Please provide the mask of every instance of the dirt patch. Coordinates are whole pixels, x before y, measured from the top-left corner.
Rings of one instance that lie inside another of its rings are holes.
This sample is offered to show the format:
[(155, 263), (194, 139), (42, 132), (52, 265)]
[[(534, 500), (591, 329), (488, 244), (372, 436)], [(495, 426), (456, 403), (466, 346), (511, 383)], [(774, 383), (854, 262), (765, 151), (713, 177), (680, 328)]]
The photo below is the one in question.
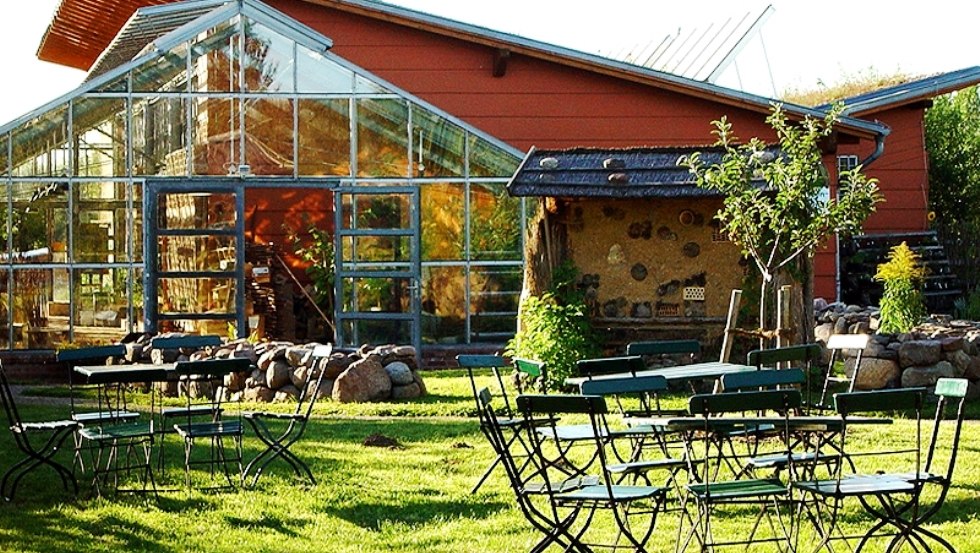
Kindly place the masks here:
[(361, 445), (371, 447), (378, 447), (399, 450), (405, 448), (396, 439), (379, 434), (372, 434), (365, 438)]

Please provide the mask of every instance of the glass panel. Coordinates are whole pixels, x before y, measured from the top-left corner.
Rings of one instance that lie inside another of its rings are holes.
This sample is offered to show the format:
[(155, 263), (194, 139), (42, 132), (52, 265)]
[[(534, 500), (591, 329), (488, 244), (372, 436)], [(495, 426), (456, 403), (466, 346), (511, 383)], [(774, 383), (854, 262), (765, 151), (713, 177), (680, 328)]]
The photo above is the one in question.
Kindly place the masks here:
[(293, 105), (292, 100), (268, 98), (270, 99), (251, 99), (246, 101), (245, 119), (246, 140), (246, 156), (245, 163), (249, 164), (253, 175), (280, 175), (292, 176), (294, 167), (293, 120), (294, 122)]
[(232, 236), (158, 236), (157, 240), (158, 244), (158, 270), (164, 272), (191, 271), (231, 271), (235, 269), (236, 261), (235, 249), (236, 245), (236, 238)]
[(74, 300), (75, 308), (73, 321), (74, 325), (74, 342), (78, 345), (106, 344), (116, 342), (128, 332), (129, 326), (128, 314), (127, 285), (129, 270), (125, 268), (107, 269), (83, 269), (73, 271)]
[(127, 183), (117, 182), (91, 183), (75, 183), (76, 196), (74, 210), (77, 215), (73, 220), (73, 242), (72, 255), (75, 262), (108, 263), (128, 261), (126, 238), (126, 214), (127, 208), (126, 193)]
[(464, 208), (465, 184), (423, 184), (421, 188), (421, 252), (422, 260), (463, 260), (465, 252), (465, 219)]
[(163, 193), (158, 195), (158, 228), (162, 230), (185, 229), (234, 229), (236, 218), (235, 193), (216, 193)]
[(228, 175), (230, 168), (238, 165), (240, 157), (239, 104), (234, 99), (194, 98), (193, 103), (194, 114), (192, 131), (193, 173), (197, 175)]
[(132, 142), (133, 140), (133, 174), (139, 175), (187, 176), (187, 127), (186, 112), (187, 100), (176, 98), (156, 98), (134, 98)]
[(407, 104), (402, 100), (378, 100), (365, 99), (357, 101), (358, 133), (358, 154), (357, 159), (359, 176), (381, 177), (408, 176), (408, 150), (407, 145), (408, 113)]
[[(10, 185), (5, 179), (0, 179), (0, 255), (4, 260), (8, 251), (8, 218), (10, 211), (8, 208), (8, 200)], [(1, 296), (0, 301), (4, 301)]]
[(232, 278), (159, 278), (158, 283), (158, 306), (160, 314), (199, 313), (235, 313), (235, 295), (236, 281)]
[(9, 138), (8, 134), (5, 133), (0, 136), (0, 175), (8, 175), (10, 170), (9, 163), (9, 154), (8, 150)]
[(499, 342), (512, 337), (516, 328), (516, 320), (523, 276), (523, 267), (495, 267), (481, 268), (473, 267), (470, 274), (470, 304), (472, 341)]
[(7, 269), (0, 269), (0, 349), (10, 349), (10, 310), (8, 309), (9, 301), (9, 292), (8, 288), (10, 275)]
[(360, 194), (355, 196), (348, 194), (343, 196), (342, 228), (349, 229), (409, 229), (411, 224), (410, 218), (411, 210), (411, 196), (407, 194)]
[(75, 144), (76, 174), (80, 176), (100, 177), (105, 176), (126, 175), (126, 103), (125, 99), (109, 98), (79, 98), (73, 101), (73, 143)]
[(412, 343), (411, 322), (396, 320), (357, 320), (355, 321), (344, 321), (340, 329), (343, 334), (343, 343), (348, 344), (370, 344), (374, 345), (391, 344), (408, 344)]
[(109, 81), (105, 84), (93, 90), (93, 92), (98, 92), (123, 93), (128, 91), (129, 83), (129, 72), (126, 73)]
[(470, 134), (469, 161), (469, 176), (474, 177), (510, 177), (516, 171), (521, 159), (475, 135)]
[(133, 273), (132, 284), (133, 322), (132, 331), (145, 331), (144, 300), (144, 271), (142, 266), (136, 266), (132, 269)]
[(343, 302), (344, 310), (348, 312), (367, 312), (410, 313), (410, 279), (406, 278), (372, 277), (367, 278), (360, 277), (343, 279)]
[(349, 99), (318, 100), (312, 99), (300, 99), (298, 119), (298, 174), (302, 176), (350, 176), (350, 130)]
[(511, 197), (507, 192), (505, 184), (474, 184), (470, 188), (471, 258), (481, 260), (509, 260), (518, 261), (522, 259), (520, 216), (520, 198)]
[(294, 42), (260, 24), (246, 18), (244, 22), (246, 38), (244, 53), (245, 77), (245, 89), (251, 92), (290, 93), (294, 91), (294, 69), (293, 54)]
[(62, 105), (28, 121), (12, 131), (11, 137), (13, 152), (13, 174), (19, 176), (60, 176), (68, 173), (69, 149), (66, 141), (68, 137), (68, 112), (67, 105)]
[(67, 269), (14, 269), (14, 311), (13, 316), (15, 340), (15, 347), (22, 349), (53, 349), (68, 342), (69, 302), (69, 273)]
[(240, 37), (238, 30), (239, 17), (236, 16), (229, 21), (215, 26), (201, 33), (191, 47), (192, 59), (192, 75), (191, 90), (198, 92), (226, 92), (239, 91)]
[(15, 183), (13, 185), (13, 243), (14, 263), (32, 263), (65, 262), (68, 240), (67, 183)]
[(134, 92), (176, 91), (181, 92), (186, 91), (187, 81), (187, 56), (188, 48), (186, 44), (182, 44), (167, 52), (162, 54), (158, 57), (143, 64), (132, 70)]
[(161, 320), (158, 324), (159, 332), (163, 333), (170, 332), (175, 332), (185, 334), (214, 335), (228, 336), (230, 329), (233, 333), (236, 325), (232, 319), (185, 320), (181, 319), (173, 319), (169, 320)]
[(132, 215), (133, 225), (131, 234), (133, 253), (132, 258), (135, 263), (141, 263), (143, 260), (143, 250), (144, 246), (143, 239), (143, 187), (142, 183), (132, 183), (133, 204)]
[(459, 126), (421, 107), (413, 105), (412, 117), (414, 146), (415, 176), (420, 177), (442, 177), (463, 176), (465, 171), (465, 148), (466, 134)]
[(301, 46), (297, 46), (297, 91), (301, 93), (323, 93), (350, 94), (353, 89), (353, 72), (333, 62), (323, 55)]
[[(411, 262), (411, 237), (407, 236), (348, 236), (342, 238), (342, 262), (347, 263), (379, 263), (384, 262), (407, 263)], [(398, 271), (408, 271), (408, 266), (392, 266), (389, 270)]]
[(367, 77), (360, 75), (356, 75), (355, 84), (355, 92), (359, 94), (392, 94), (392, 92)]
[(466, 343), (465, 329), (466, 311), (465, 284), (465, 267), (427, 267), (422, 269), (422, 280), (421, 329), (423, 343)]

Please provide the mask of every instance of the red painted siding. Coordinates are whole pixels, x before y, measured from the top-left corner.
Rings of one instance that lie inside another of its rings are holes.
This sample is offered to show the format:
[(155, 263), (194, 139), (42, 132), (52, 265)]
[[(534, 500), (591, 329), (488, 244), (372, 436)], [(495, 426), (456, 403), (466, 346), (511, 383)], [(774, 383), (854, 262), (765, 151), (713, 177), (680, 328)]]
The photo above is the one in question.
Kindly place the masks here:
[[(891, 128), (891, 133), (886, 139), (884, 152), (880, 158), (867, 167), (867, 175), (879, 179), (879, 186), (885, 199), (865, 224), (865, 233), (920, 231), (928, 228), (928, 170), (924, 136), (924, 106), (913, 105), (875, 113), (874, 117)], [(869, 141), (863, 141), (858, 146), (841, 147), (839, 155), (851, 154), (864, 158), (874, 150), (874, 144)]]
[(258, 243), (273, 243), (278, 245), (286, 261), (294, 268), (303, 267), (302, 263), (292, 255), (292, 242), (293, 234), (290, 230), (298, 232), (301, 237), (307, 236), (305, 230), (309, 224), (315, 224), (321, 228), (331, 230), (333, 226), (333, 199), (331, 191), (311, 189), (250, 188), (246, 190), (245, 205), (245, 232), (247, 241)]
[(740, 136), (771, 136), (761, 114), (563, 65), (517, 54), (510, 57), (504, 77), (492, 77), (494, 48), (293, 0), (279, 0), (270, 4), (334, 40), (334, 53), (525, 152), (529, 147), (560, 148), (580, 146), (623, 147), (648, 145), (697, 145), (713, 143), (711, 122), (726, 114)]

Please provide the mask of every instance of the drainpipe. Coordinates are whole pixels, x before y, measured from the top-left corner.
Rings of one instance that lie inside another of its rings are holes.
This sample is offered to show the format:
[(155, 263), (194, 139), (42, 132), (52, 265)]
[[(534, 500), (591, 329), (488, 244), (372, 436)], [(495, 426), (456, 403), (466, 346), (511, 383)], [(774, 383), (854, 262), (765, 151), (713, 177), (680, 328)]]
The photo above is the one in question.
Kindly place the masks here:
[[(885, 138), (890, 132), (878, 132), (875, 137), (875, 149), (869, 156), (858, 162), (862, 167), (866, 167), (878, 159), (883, 153), (885, 146)], [(835, 282), (836, 288), (836, 300), (841, 301), (841, 269), (840, 242), (839, 235), (835, 235), (837, 245), (835, 254), (836, 260)]]

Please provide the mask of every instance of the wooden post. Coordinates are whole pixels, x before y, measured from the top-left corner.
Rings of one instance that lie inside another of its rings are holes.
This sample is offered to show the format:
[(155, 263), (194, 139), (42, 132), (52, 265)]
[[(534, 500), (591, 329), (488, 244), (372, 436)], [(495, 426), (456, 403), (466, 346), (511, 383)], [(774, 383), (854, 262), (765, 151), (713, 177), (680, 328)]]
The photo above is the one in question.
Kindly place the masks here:
[(732, 291), (728, 313), (724, 333), (722, 346), (719, 361), (725, 363), (729, 362), (732, 346), (733, 334), (736, 327), (737, 317), (742, 290), (738, 289), (733, 289)]
[(777, 313), (776, 336), (776, 348), (790, 345), (789, 340), (784, 340), (783, 334), (786, 329), (792, 327), (791, 312), (792, 290), (792, 286), (788, 285), (782, 285), (777, 292)]

